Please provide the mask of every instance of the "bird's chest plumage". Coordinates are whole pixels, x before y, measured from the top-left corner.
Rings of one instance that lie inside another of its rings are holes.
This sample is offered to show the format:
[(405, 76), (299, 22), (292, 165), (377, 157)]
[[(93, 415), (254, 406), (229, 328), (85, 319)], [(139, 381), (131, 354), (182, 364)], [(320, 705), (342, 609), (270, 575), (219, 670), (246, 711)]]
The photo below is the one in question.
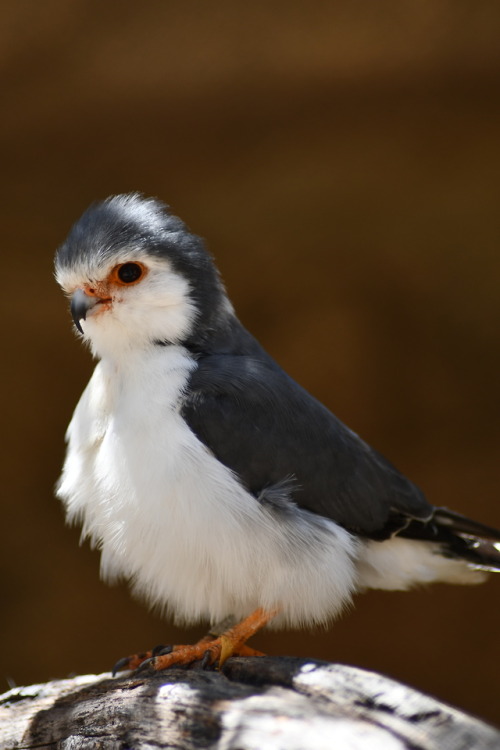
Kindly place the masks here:
[[(69, 514), (84, 518), (84, 530), (103, 550), (103, 572), (108, 576), (114, 573), (133, 573), (132, 567), (138, 556), (151, 557), (156, 549), (175, 546), (177, 559), (185, 556), (183, 549), (189, 546), (188, 524), (196, 528), (196, 519), (211, 514), (210, 477), (206, 476), (207, 469), (216, 470), (217, 463), (189, 429), (178, 412), (190, 372), (197, 364), (179, 348), (158, 347), (158, 351), (136, 362), (129, 356), (126, 367), (104, 362), (99, 364), (76, 410), (68, 431), (69, 449), (59, 492), (67, 504)], [(131, 571), (124, 570), (128, 560), (131, 564)]]
[[(231, 614), (243, 615), (256, 606), (289, 605), (286, 615), (291, 621), (305, 618), (305, 611), (313, 605), (306, 593), (323, 567), (326, 600), (319, 608), (333, 610), (332, 597), (352, 583), (351, 540), (332, 524), (304, 516), (300, 525), (291, 519), (278, 519), (247, 492), (230, 470), (221, 464), (191, 431), (179, 413), (189, 377), (197, 363), (180, 347), (157, 347), (148, 357), (128, 358), (126, 367), (101, 361), (79, 403), (68, 430), (68, 452), (58, 491), (66, 506), (69, 519), (83, 520), (83, 532), (101, 551), (101, 567), (104, 578), (124, 577), (130, 579), (139, 593), (184, 621), (207, 617), (215, 621)], [(313, 539), (325, 538), (319, 554), (314, 551)], [(334, 591), (328, 591), (328, 570)], [(319, 611), (317, 620), (326, 615)]]

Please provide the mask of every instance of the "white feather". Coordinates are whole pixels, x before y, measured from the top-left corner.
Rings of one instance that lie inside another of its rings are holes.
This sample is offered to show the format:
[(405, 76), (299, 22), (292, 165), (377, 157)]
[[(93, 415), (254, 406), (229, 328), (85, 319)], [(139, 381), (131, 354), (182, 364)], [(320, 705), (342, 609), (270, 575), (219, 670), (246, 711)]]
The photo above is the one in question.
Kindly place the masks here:
[(102, 550), (102, 576), (108, 580), (120, 576), (131, 580), (136, 591), (180, 620), (191, 621), (206, 617), (215, 623), (231, 613), (242, 618), (258, 607), (283, 609), (275, 624), (298, 625), (325, 621), (339, 613), (355, 588), (356, 574), (354, 561), (358, 547), (352, 536), (332, 522), (304, 511), (298, 516), (276, 518), (271, 510), (260, 504), (191, 432), (179, 414), (180, 396), (195, 362), (182, 347), (158, 347), (128, 355), (122, 364), (105, 360), (99, 363), (78, 405), (68, 431), (68, 454), (57, 493), (66, 504), (69, 520), (83, 520), (83, 534)]
[(358, 564), (359, 580), (359, 589), (368, 588), (391, 590), (406, 590), (414, 586), (440, 582), (456, 584), (474, 584), (483, 582), (487, 575), (471, 566), (464, 561), (442, 556), (439, 545), (427, 542), (395, 537), (382, 542), (367, 541), (360, 549)]

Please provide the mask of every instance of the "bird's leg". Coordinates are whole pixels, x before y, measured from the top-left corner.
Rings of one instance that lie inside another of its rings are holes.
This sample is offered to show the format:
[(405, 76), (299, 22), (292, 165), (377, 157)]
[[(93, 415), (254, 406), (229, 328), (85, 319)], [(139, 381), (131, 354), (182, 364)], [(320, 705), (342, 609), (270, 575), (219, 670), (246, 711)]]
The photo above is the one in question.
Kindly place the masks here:
[(233, 655), (249, 656), (263, 654), (246, 646), (246, 641), (269, 622), (278, 612), (277, 610), (269, 611), (259, 608), (242, 621), (231, 627), (215, 637), (210, 634), (195, 644), (184, 646), (175, 646), (170, 653), (153, 656), (148, 663), (153, 670), (162, 670), (175, 665), (187, 664), (204, 659), (206, 663), (213, 664), (218, 661), (220, 668), (229, 657)]
[(215, 642), (227, 637), (234, 629), (244, 625), (250, 621), (253, 623), (253, 619), (259, 612), (268, 618), (261, 624), (256, 626), (243, 640), (237, 650), (229, 653), (225, 660), (232, 654), (243, 656), (264, 656), (262, 652), (247, 646), (245, 642), (277, 613), (271, 612), (266, 613), (262, 610), (257, 610), (239, 624), (234, 616), (230, 616), (210, 627), (209, 631), (195, 644), (191, 646), (176, 645), (172, 646), (166, 646), (160, 645), (147, 652), (138, 653), (121, 659), (116, 663), (112, 671), (113, 675), (120, 671), (136, 669), (146, 662), (150, 662), (154, 669), (162, 669), (166, 667), (156, 666), (156, 659), (162, 657), (188, 649), (194, 649), (199, 650), (202, 646), (201, 657), (195, 656), (188, 661), (175, 661), (175, 663), (189, 663), (203, 658), (208, 651), (210, 658), (205, 660), (212, 664), (216, 659), (212, 658), (212, 652), (208, 644), (214, 644), (217, 649)]
[[(223, 620), (210, 627), (207, 633), (196, 644), (206, 644), (211, 642), (225, 633), (231, 628), (239, 622), (232, 614)], [(263, 656), (263, 653), (247, 646), (242, 646), (238, 654), (244, 656)], [(154, 649), (149, 656), (163, 655), (169, 653), (173, 650), (178, 650), (179, 646), (175, 646), (168, 651)]]

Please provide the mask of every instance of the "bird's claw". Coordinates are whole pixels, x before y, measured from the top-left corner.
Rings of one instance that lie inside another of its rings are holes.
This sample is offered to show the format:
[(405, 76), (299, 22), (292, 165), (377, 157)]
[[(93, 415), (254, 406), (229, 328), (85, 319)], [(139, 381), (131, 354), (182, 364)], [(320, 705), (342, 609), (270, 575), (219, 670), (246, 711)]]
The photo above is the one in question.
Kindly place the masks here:
[(162, 656), (170, 654), (174, 648), (172, 645), (159, 644), (150, 651), (122, 658), (117, 661), (112, 670), (112, 676), (115, 677), (118, 672), (125, 671), (139, 671), (145, 663), (149, 665), (157, 656)]
[(111, 671), (112, 677), (115, 677), (118, 672), (123, 671), (130, 669), (130, 665), (131, 657), (123, 657), (116, 662), (113, 667)]
[(277, 611), (266, 611), (262, 609), (258, 609), (238, 624), (230, 628), (216, 637), (211, 632), (195, 644), (188, 646), (184, 645), (170, 646), (158, 645), (151, 651), (122, 659), (118, 661), (113, 669), (113, 676), (122, 669), (134, 670), (136, 674), (150, 671), (159, 671), (172, 667), (184, 667), (196, 664), (196, 668), (205, 669), (211, 668), (220, 670), (229, 657), (234, 655), (241, 656), (263, 656), (262, 652), (250, 648), (246, 645), (246, 641), (276, 615)]
[(134, 671), (135, 676), (143, 673), (154, 670), (155, 666), (154, 667), (156, 660), (156, 656), (151, 656), (143, 661)]
[(216, 668), (216, 663), (213, 659), (213, 654), (208, 648), (203, 655), (199, 665), (201, 670), (207, 670), (211, 668), (213, 669)]

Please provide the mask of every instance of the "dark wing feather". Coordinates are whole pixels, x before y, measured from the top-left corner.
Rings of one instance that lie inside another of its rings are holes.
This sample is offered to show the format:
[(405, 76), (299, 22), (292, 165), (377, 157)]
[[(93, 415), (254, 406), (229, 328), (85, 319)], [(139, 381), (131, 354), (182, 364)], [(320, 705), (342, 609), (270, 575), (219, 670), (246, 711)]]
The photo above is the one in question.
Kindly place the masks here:
[(459, 558), (465, 560), (475, 566), (491, 572), (500, 571), (500, 530), (488, 526), (470, 519), (446, 508), (436, 508), (431, 519), (424, 523), (413, 520), (400, 532), (400, 536), (412, 539), (418, 539), (439, 543), (442, 553), (446, 556)]
[(181, 413), (192, 430), (220, 461), (234, 472), (245, 487), (257, 497), (262, 497), (265, 490), (294, 478), (293, 502), (300, 507), (329, 518), (351, 531), (376, 539), (382, 539), (403, 528), (413, 519), (428, 520), (434, 511), (418, 488), (405, 478), (385, 459), (345, 426), (329, 411), (296, 383), (252, 340), (251, 349), (241, 353), (200, 354), (197, 368), (192, 374)]

